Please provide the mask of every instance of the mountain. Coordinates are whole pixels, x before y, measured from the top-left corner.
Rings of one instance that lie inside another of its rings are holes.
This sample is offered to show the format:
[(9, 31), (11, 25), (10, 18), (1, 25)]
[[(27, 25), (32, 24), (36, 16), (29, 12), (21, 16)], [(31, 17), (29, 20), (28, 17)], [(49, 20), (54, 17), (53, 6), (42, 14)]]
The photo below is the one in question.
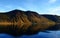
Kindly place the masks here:
[[(17, 8), (16, 10), (12, 10), (13, 11), (5, 12), (5, 13), (0, 13), (0, 33), (7, 33), (7, 34), (10, 34), (15, 36), (23, 35), (23, 34), (30, 35), (30, 34), (34, 34), (40, 31), (43, 31), (43, 30), (47, 29), (56, 25), (56, 23), (58, 23), (58, 22), (55, 22), (58, 21), (58, 19), (60, 19), (60, 17), (59, 16), (54, 16), (54, 15), (40, 15), (40, 14), (38, 14), (37, 12), (34, 12), (34, 11), (22, 11), (22, 10), (18, 10)], [(60, 22), (59, 23), (60, 23)]]
[(48, 30), (59, 30), (60, 28), (60, 16), (54, 15), (41, 15), (43, 16), (55, 22), (56, 22), (55, 26), (53, 26), (46, 29)]
[(55, 15), (41, 15), (55, 22), (59, 22), (60, 18), (59, 20), (59, 16)]

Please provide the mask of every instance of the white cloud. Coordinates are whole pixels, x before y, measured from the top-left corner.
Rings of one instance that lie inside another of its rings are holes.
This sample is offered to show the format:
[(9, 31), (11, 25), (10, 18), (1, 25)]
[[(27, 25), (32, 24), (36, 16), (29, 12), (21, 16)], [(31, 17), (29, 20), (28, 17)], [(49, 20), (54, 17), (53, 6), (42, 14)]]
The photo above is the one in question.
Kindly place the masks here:
[(1, 10), (0, 9), (0, 13), (5, 13), (7, 11)]
[(7, 5), (3, 7), (9, 8), (12, 8), (14, 6), (10, 5)]
[(49, 3), (54, 3), (58, 0), (49, 0)]
[(25, 9), (23, 7), (19, 6), (8, 5), (2, 6), (4, 5), (0, 5), (1, 8), (0, 9), (1, 9), (0, 12), (6, 12), (12, 10), (17, 9), (25, 11)]
[(60, 15), (60, 7), (55, 7), (57, 8), (52, 8), (48, 9), (48, 12), (49, 14)]
[(27, 10), (21, 7), (17, 7), (14, 9), (17, 9), (25, 11)]
[(21, 7), (18, 6), (14, 7), (13, 5), (8, 5), (4, 7), (11, 9), (15, 9), (26, 10), (20, 6)]

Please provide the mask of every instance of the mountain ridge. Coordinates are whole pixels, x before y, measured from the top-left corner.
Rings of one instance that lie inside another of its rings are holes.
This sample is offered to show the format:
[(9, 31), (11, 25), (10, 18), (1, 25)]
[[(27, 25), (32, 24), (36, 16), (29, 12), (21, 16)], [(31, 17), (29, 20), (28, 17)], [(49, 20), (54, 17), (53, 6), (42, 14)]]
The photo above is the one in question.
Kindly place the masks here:
[[(41, 15), (36, 12), (33, 11), (21, 11), (21, 10), (13, 10), (9, 12), (6, 12), (6, 13), (0, 13), (0, 26), (2, 27), (0, 29), (4, 29), (0, 31), (3, 31), (3, 33), (7, 33), (15, 36), (22, 35), (22, 34), (29, 34), (30, 35), (30, 34), (36, 33), (40, 31), (42, 31), (49, 28), (49, 27), (55, 26), (56, 23), (59, 23), (54, 21), (54, 20), (52, 20), (51, 18), (48, 19), (48, 17), (45, 16), (45, 17), (43, 15)], [(48, 16), (48, 15), (47, 15)], [(55, 16), (54, 17), (55, 17)], [(58, 16), (57, 16), (58, 17)], [(59, 19), (59, 18), (58, 19)], [(59, 22), (60, 23), (60, 22)], [(4, 30), (5, 29), (5, 30)], [(15, 32), (14, 32), (15, 31)]]

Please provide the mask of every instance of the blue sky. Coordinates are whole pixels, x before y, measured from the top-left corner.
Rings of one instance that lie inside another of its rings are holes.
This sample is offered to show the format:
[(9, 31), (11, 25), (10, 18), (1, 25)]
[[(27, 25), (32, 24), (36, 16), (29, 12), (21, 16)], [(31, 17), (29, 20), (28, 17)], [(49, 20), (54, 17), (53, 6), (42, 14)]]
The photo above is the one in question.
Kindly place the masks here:
[(40, 14), (47, 14), (60, 15), (60, 0), (0, 0), (0, 11), (3, 12), (4, 12), (16, 9), (24, 10), (25, 11), (29, 10), (38, 12)]

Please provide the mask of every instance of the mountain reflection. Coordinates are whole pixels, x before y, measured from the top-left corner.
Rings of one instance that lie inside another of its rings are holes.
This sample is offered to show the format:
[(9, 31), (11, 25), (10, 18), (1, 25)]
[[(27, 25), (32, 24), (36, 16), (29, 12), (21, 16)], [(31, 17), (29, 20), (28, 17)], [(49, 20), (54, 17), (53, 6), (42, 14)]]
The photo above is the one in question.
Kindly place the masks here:
[[(37, 33), (39, 34), (31, 35), (25, 35), (18, 37), (21, 38), (60, 38), (59, 34), (60, 36), (60, 31), (48, 31), (51, 33), (41, 32)], [(12, 36), (11, 35), (5, 34), (4, 34), (0, 34), (0, 38), (17, 38)]]

